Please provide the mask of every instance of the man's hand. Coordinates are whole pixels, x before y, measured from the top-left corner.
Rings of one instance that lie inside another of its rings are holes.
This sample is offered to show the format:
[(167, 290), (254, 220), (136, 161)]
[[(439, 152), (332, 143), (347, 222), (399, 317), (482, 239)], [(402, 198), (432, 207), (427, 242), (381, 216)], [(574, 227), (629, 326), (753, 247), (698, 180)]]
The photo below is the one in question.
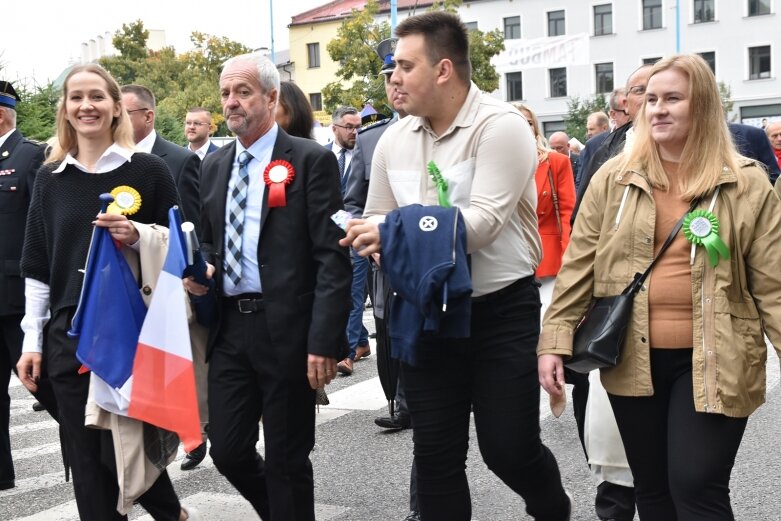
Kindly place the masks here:
[[(201, 296), (205, 295), (208, 291), (208, 287), (195, 282), (193, 277), (191, 276), (183, 279), (183, 284), (186, 290), (191, 294), (197, 296)], [(211, 279), (215, 271), (215, 267), (208, 263), (206, 263), (207, 267), (206, 274), (207, 279)]]
[(22, 353), (17, 365), (18, 377), (24, 386), (31, 392), (36, 392), (38, 388), (37, 384), (39, 380), (41, 372), (42, 354), (33, 352)]
[(346, 232), (346, 237), (339, 241), (340, 246), (352, 246), (359, 255), (365, 257), (375, 253), (379, 253), (381, 248), (379, 229), (377, 223), (362, 219), (352, 219), (348, 221)]
[(562, 357), (559, 355), (546, 354), (538, 356), (538, 376), (540, 384), (548, 394), (554, 397), (560, 397), (564, 391), (565, 382), (564, 381), (564, 370)]
[(316, 389), (324, 386), (331, 382), (335, 376), (337, 363), (336, 359), (317, 355), (308, 354), (307, 375), (311, 389)]

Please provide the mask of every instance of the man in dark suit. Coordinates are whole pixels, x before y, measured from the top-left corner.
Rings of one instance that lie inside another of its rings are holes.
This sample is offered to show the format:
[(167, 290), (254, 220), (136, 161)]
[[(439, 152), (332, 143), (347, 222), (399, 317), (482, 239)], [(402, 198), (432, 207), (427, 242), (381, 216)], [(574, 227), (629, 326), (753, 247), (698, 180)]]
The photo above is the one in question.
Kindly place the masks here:
[[(277, 69), (267, 58), (254, 54), (235, 57), (226, 63), (219, 81), (224, 113), (228, 127), (238, 139), (203, 159), (202, 171), (211, 181), (202, 188), (202, 247), (210, 262), (219, 300), (217, 324), (210, 332), (208, 348), (211, 456), (216, 466), (266, 521), (314, 521), (313, 474), (309, 454), (315, 443), (315, 390), (333, 379), (337, 363), (348, 351), (345, 332), (350, 306), (350, 263), (347, 249), (337, 244), (344, 234), (330, 217), (342, 208), (337, 160), (332, 153), (311, 140), (289, 136), (274, 122), (280, 82)], [(256, 452), (261, 416), (265, 443), (265, 460)], [(186, 279), (186, 287), (194, 294), (204, 294), (205, 288)]]
[[(0, 319), (0, 491), (15, 487), (15, 475), (11, 452), (9, 433), (10, 397), (7, 391), (12, 370), (16, 371), (16, 364), (22, 352), (23, 332), (20, 326), (25, 310), (24, 279), (20, 277), (20, 263), (27, 213), (36, 173), (44, 158), (44, 147), (24, 138), (16, 127), (18, 96), (10, 82), (0, 81), (0, 213), (2, 217), (0, 221)], [(38, 382), (38, 391), (34, 394), (41, 404), (57, 419), (56, 399), (44, 374)]]
[(185, 138), (188, 142), (187, 149), (197, 155), (201, 161), (206, 155), (219, 149), (219, 147), (211, 142), (209, 138), (214, 129), (210, 111), (202, 107), (194, 107), (189, 109), (186, 115), (184, 127)]
[(180, 198), (182, 211), (185, 219), (193, 222), (198, 230), (200, 220), (199, 191), (199, 175), (200, 161), (196, 155), (158, 135), (154, 129), (156, 104), (154, 94), (147, 88), (140, 85), (126, 85), (121, 87), (123, 103), (130, 117), (137, 149), (142, 152), (151, 153), (160, 157), (165, 161), (175, 181)]
[(735, 144), (740, 154), (760, 162), (764, 165), (769, 177), (771, 184), (775, 183), (781, 171), (766, 134), (762, 129), (748, 125), (733, 123), (729, 123), (728, 126)]

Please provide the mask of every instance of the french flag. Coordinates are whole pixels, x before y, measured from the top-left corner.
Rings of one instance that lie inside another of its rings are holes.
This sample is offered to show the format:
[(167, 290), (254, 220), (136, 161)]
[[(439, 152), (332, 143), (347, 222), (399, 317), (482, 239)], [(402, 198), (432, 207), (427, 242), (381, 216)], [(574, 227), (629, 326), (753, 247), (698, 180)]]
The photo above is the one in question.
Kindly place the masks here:
[(185, 244), (178, 209), (172, 208), (169, 212), (169, 240), (167, 256), (139, 336), (133, 367), (128, 416), (177, 433), (187, 452), (191, 451), (202, 443), (201, 431), (191, 347), (186, 308), (186, 294), (181, 280), (186, 266)]

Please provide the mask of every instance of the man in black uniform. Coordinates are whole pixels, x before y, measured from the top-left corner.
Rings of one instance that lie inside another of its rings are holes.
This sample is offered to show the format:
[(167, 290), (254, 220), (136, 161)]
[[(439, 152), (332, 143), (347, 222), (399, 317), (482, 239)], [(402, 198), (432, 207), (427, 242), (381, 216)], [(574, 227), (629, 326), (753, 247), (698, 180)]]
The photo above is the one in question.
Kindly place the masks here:
[[(44, 159), (44, 147), (24, 138), (16, 128), (16, 108), (18, 96), (12, 85), (5, 81), (0, 81), (0, 216), (0, 296), (0, 491), (14, 487), (15, 473), (11, 454), (9, 430), (10, 410), (10, 396), (7, 391), (11, 373), (15, 369), (22, 350), (23, 334), (20, 324), (25, 311), (24, 281), (20, 276), (20, 262), (27, 212), (36, 172)], [(56, 401), (47, 380), (42, 376), (35, 396), (56, 420)]]

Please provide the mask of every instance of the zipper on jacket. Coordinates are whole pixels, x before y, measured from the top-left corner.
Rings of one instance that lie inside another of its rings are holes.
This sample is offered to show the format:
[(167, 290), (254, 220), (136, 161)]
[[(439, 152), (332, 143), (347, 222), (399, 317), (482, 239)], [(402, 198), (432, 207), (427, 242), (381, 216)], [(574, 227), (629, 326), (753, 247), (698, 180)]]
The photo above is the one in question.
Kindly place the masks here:
[[(709, 363), (708, 356), (708, 352), (705, 337), (705, 327), (703, 327), (702, 344), (702, 350), (704, 363), (703, 368), (703, 380), (705, 395), (705, 401), (704, 406), (705, 412), (710, 412), (708, 380), (708, 367)], [(707, 263), (703, 262), (701, 281), (701, 309), (703, 326), (705, 319), (705, 272), (707, 268)], [(713, 212), (720, 189), (718, 186), (714, 192), (708, 210), (709, 212)], [(694, 263), (695, 246), (693, 243), (692, 247), (691, 262)]]
[(618, 229), (622, 215), (628, 195), (630, 187), (629, 185), (626, 185), (616, 217), (614, 226), (614, 230)]
[[(457, 231), (458, 219), (459, 211), (457, 208), (454, 213), (453, 233), (452, 237), (451, 250), (452, 264), (455, 265), (456, 263), (456, 253)], [(447, 296), (448, 292), (447, 283), (446, 281), (444, 285), (443, 296), (443, 300), (442, 313), (446, 312), (447, 304)]]

